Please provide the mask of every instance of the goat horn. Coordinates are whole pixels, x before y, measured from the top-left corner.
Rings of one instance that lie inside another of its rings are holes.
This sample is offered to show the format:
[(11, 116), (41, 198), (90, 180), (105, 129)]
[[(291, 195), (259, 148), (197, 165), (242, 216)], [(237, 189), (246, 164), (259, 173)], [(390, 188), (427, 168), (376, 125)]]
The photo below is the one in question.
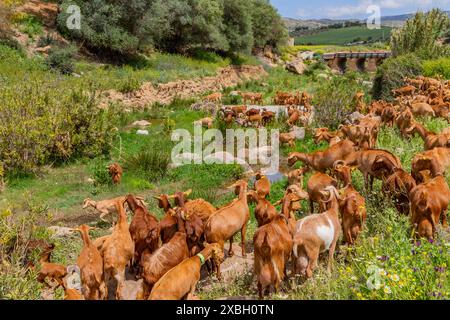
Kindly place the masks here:
[(346, 164), (345, 161), (341, 160), (338, 160), (334, 162), (333, 165), (333, 169), (335, 169), (335, 170), (340, 168)]
[(280, 205), (282, 203), (283, 199), (281, 199), (272, 205), (275, 205), (273, 206)]
[(186, 191), (185, 190), (184, 194), (186, 197), (190, 195), (192, 193), (192, 189), (190, 189)]
[(167, 195), (168, 199), (174, 199), (175, 197), (175, 195), (168, 195), (168, 197)]

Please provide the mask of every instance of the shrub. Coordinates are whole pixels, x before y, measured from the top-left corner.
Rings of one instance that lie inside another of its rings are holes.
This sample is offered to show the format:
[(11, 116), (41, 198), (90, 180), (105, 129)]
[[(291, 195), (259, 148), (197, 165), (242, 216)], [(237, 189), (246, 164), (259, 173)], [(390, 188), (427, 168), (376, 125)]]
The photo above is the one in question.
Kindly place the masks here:
[(49, 68), (56, 70), (64, 74), (72, 74), (74, 71), (74, 63), (73, 59), (75, 55), (77, 50), (74, 46), (70, 46), (63, 48), (55, 48), (50, 51), (48, 56), (45, 61), (45, 62)]
[(348, 74), (342, 77), (334, 77), (318, 88), (314, 96), (313, 104), (315, 108), (315, 121), (318, 126), (323, 126), (335, 129), (343, 122), (348, 115), (355, 111), (355, 107), (353, 102), (354, 96), (357, 91), (364, 91), (364, 89), (352, 74)]
[(388, 58), (383, 63), (378, 69), (374, 80), (373, 91), (373, 98), (378, 99), (382, 99), (390, 101), (393, 100), (392, 90), (404, 85), (403, 77), (408, 77), (413, 78), (421, 74), (423, 70), (422, 64), (419, 58), (414, 53), (401, 56)]
[(170, 141), (164, 140), (157, 140), (150, 145), (143, 148), (138, 152), (127, 157), (125, 161), (125, 167), (128, 171), (132, 171), (141, 175), (151, 181), (155, 181), (165, 176), (171, 161), (171, 145)]
[(425, 76), (432, 77), (436, 77), (440, 75), (444, 77), (446, 79), (450, 79), (450, 58), (446, 57), (445, 57), (438, 59), (434, 60), (430, 60), (424, 61), (423, 66), (423, 71)]
[(125, 80), (126, 81), (121, 82), (119, 87), (118, 90), (123, 93), (127, 93), (135, 91), (139, 89), (141, 85), (140, 81), (134, 76), (129, 74)]
[[(237, 52), (249, 53), (252, 48), (268, 45), (275, 47), (284, 43), (287, 38), (287, 31), (279, 14), (267, 0), (253, 0), (249, 3), (243, 0), (187, 0), (183, 1), (175, 0), (141, 0), (119, 1), (99, 0), (95, 1), (87, 0), (63, 0), (61, 6), (61, 12), (58, 17), (58, 26), (61, 32), (65, 35), (81, 41), (87, 46), (97, 52), (110, 58), (120, 59), (133, 57), (140, 51), (149, 51), (153, 48), (171, 52), (185, 53), (194, 51), (199, 49), (218, 52), (239, 53)], [(72, 4), (77, 4), (83, 13), (83, 22), (80, 30), (69, 30), (66, 26), (66, 22), (69, 16), (65, 9)]]
[(446, 45), (441, 44), (438, 40), (445, 35), (450, 24), (450, 20), (448, 14), (438, 9), (433, 9), (427, 13), (419, 12), (412, 18), (408, 20), (403, 27), (392, 31), (390, 43), (394, 56), (405, 55), (403, 54), (414, 53), (425, 59), (436, 58), (450, 53), (450, 47)]
[[(112, 139), (115, 133), (112, 129), (116, 121), (116, 116), (114, 110), (103, 110), (96, 107), (97, 103), (95, 88), (90, 88), (83, 85), (70, 84), (70, 88), (64, 81), (55, 82), (47, 81), (37, 76), (31, 76), (25, 80), (20, 79), (0, 90), (0, 145), (0, 158), (3, 162), (6, 172), (15, 171), (31, 173), (36, 172), (39, 166), (53, 162), (59, 163), (76, 157), (92, 157), (110, 153)], [(16, 97), (20, 91), (20, 100)]]

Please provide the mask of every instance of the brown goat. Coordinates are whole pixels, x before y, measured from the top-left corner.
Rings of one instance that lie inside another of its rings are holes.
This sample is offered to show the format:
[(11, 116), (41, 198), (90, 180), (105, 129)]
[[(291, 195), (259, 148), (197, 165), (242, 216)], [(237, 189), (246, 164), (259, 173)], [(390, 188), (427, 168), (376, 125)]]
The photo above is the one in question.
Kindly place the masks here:
[(256, 191), (250, 190), (247, 194), (250, 201), (254, 202), (257, 204), (255, 208), (254, 213), (256, 219), (259, 227), (268, 223), (272, 221), (273, 219), (278, 213), (274, 205), (272, 205), (269, 201), (264, 198), (259, 196)]
[(257, 172), (255, 176), (256, 180), (254, 184), (254, 187), (256, 192), (258, 196), (265, 199), (270, 193), (270, 182), (268, 178), (264, 175), (259, 172)]
[[(243, 180), (239, 180), (229, 188), (235, 188), (235, 193), (239, 195), (238, 200), (233, 201), (232, 203), (219, 209), (211, 215), (205, 226), (205, 238), (208, 243), (218, 243), (223, 248), (225, 241), (230, 240), (230, 245), (228, 253), (229, 257), (233, 255), (232, 245), (233, 237), (240, 229), (241, 233), (241, 240), (242, 256), (246, 257), (245, 244), (245, 239), (247, 224), (250, 217), (248, 204), (247, 201), (247, 182)], [(220, 263), (215, 265), (218, 278), (221, 279), (220, 270)]]
[(289, 227), (289, 220), (283, 215), (277, 214), (270, 223), (264, 225), (256, 230), (253, 238), (254, 248), (254, 272), (257, 277), (259, 298), (262, 299), (267, 290), (273, 285), (274, 291), (278, 292), (281, 281), (286, 277), (286, 266), (290, 258), (293, 244), (291, 231)]
[[(379, 149), (371, 149), (367, 150), (363, 150), (355, 152), (347, 157), (344, 161), (346, 165), (353, 166), (357, 166), (359, 170), (363, 173), (365, 185), (365, 189), (370, 191), (373, 187), (373, 182), (374, 178), (382, 179), (383, 175), (392, 174), (393, 167), (402, 168), (399, 158), (388, 151)], [(388, 167), (392, 170), (390, 172), (385, 170), (378, 170), (374, 172), (372, 169), (375, 162), (378, 161), (382, 162), (384, 164), (388, 165), (386, 160), (389, 160), (389, 164), (393, 165)]]
[(411, 172), (412, 176), (418, 183), (422, 182), (420, 172), (425, 170), (429, 170), (431, 175), (434, 177), (440, 174), (444, 174), (446, 169), (450, 166), (450, 148), (434, 148), (434, 149), (422, 152), (415, 155), (412, 161)]
[(418, 185), (410, 191), (411, 207), (411, 221), (416, 232), (419, 237), (433, 238), (435, 231), (441, 217), (442, 223), (445, 228), (447, 227), (446, 212), (450, 199), (450, 189), (445, 179), (442, 175), (438, 175), (438, 176), (427, 182)]
[(165, 194), (160, 194), (162, 195), (153, 197), (158, 201), (158, 207), (164, 209), (165, 215), (159, 223), (160, 233), (162, 243), (167, 243), (174, 235), (177, 231), (177, 220), (173, 214), (172, 207), (169, 200), (170, 196)]
[(98, 250), (92, 242), (89, 236), (90, 227), (86, 225), (81, 225), (75, 230), (80, 232), (83, 242), (83, 247), (77, 259), (77, 264), (81, 272), (82, 294), (86, 300), (95, 300), (104, 299), (107, 295), (107, 291), (103, 274), (103, 259)]
[(51, 244), (46, 248), (45, 248), (41, 255), (40, 260), (40, 269), (37, 276), (37, 281), (44, 284), (48, 287), (52, 287), (46, 281), (47, 278), (52, 281), (56, 281), (58, 286), (63, 286), (63, 278), (67, 275), (67, 271), (65, 266), (58, 264), (50, 262), (51, 253), (54, 249), (55, 245)]
[(341, 164), (337, 164), (334, 168), (334, 170), (337, 174), (338, 179), (344, 184), (344, 188), (340, 190), (340, 195), (343, 199), (339, 201), (339, 207), (342, 218), (342, 227), (345, 243), (350, 245), (354, 244), (363, 228), (367, 215), (366, 210), (365, 200), (353, 186), (351, 179), (351, 167)]
[(388, 195), (394, 202), (395, 206), (399, 213), (404, 215), (408, 215), (410, 206), (409, 195), (410, 191), (416, 186), (416, 183), (412, 176), (410, 175), (402, 169), (396, 168), (392, 174), (385, 179), (383, 181), (382, 189), (384, 194)]
[(297, 185), (303, 188), (304, 174), (309, 171), (309, 168), (307, 167), (303, 167), (299, 169), (291, 170), (287, 175), (288, 181), (288, 185)]
[(314, 202), (319, 203), (319, 212), (323, 212), (326, 211), (326, 205), (321, 201), (323, 197), (322, 192), (325, 188), (329, 186), (333, 186), (337, 188), (337, 181), (331, 177), (326, 174), (319, 172), (317, 172), (311, 176), (307, 183), (307, 191), (309, 196), (310, 212), (311, 214), (314, 213)]
[(207, 261), (211, 259), (217, 261), (223, 260), (223, 253), (221, 244), (214, 243), (206, 245), (202, 251), (196, 255), (183, 261), (171, 269), (158, 280), (150, 293), (149, 300), (170, 300), (193, 299), (196, 286), (200, 278), (200, 270), (202, 265)]
[(302, 161), (308, 166), (319, 172), (324, 172), (328, 169), (332, 169), (334, 162), (338, 160), (342, 160), (350, 155), (355, 152), (355, 147), (354, 143), (349, 140), (344, 140), (323, 151), (318, 151), (308, 154), (296, 152), (289, 153), (288, 163), (291, 167), (293, 165), (298, 161)]
[(133, 266), (136, 266), (139, 262), (143, 251), (148, 248), (152, 252), (156, 250), (159, 246), (160, 227), (157, 218), (148, 212), (147, 208), (136, 200), (136, 199), (133, 195), (129, 194), (126, 198), (129, 207), (133, 211), (134, 215), (129, 227), (129, 233), (134, 244)]
[[(102, 249), (104, 265), (104, 277), (106, 286), (109, 286), (109, 280), (113, 278), (117, 279), (117, 289), (118, 289), (123, 281), (125, 281), (125, 269), (127, 264), (130, 264), (134, 256), (134, 243), (130, 233), (126, 215), (123, 205), (123, 203), (119, 202), (116, 204), (119, 215), (118, 221), (114, 228), (113, 233), (104, 241)], [(117, 297), (117, 291), (116, 292), (116, 299)]]
[(422, 125), (416, 122), (411, 128), (407, 130), (408, 133), (415, 132), (416, 132), (421, 136), (424, 141), (425, 146), (425, 150), (430, 150), (437, 147), (444, 147), (449, 148), (450, 146), (450, 134), (437, 134), (433, 132), (429, 131)]
[(108, 169), (109, 173), (114, 184), (116, 185), (120, 184), (123, 171), (122, 167), (117, 163), (114, 163), (110, 165), (109, 164)]
[(169, 270), (177, 265), (185, 259), (189, 257), (189, 251), (186, 239), (186, 232), (184, 222), (181, 217), (181, 212), (182, 208), (178, 208), (175, 214), (177, 221), (178, 230), (170, 240), (155, 251), (145, 250), (141, 257), (140, 264), (141, 270), (140, 274), (145, 281), (150, 290), (156, 282)]

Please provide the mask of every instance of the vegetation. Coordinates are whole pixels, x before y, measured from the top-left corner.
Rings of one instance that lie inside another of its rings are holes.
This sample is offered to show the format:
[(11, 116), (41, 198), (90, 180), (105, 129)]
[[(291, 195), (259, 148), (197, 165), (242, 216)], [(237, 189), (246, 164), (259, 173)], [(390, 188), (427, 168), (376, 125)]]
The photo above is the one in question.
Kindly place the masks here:
[(427, 60), (423, 62), (424, 74), (425, 76), (434, 77), (441, 76), (445, 78), (446, 79), (450, 79), (450, 58), (446, 57), (444, 57), (434, 60)]
[(393, 100), (392, 90), (399, 87), (403, 86), (405, 77), (413, 78), (418, 75), (422, 74), (423, 68), (421, 60), (415, 54), (407, 54), (403, 56), (391, 57), (385, 60), (382, 65), (378, 69), (374, 80), (373, 91), (373, 97), (376, 99), (383, 99), (389, 101)]
[[(184, 1), (174, 0), (163, 1), (159, 0), (146, 1), (142, 0), (133, 0), (125, 3), (103, 0), (93, 2), (88, 0), (62, 1), (62, 9), (58, 19), (58, 27), (65, 35), (81, 41), (97, 53), (105, 55), (110, 58), (118, 54), (124, 57), (135, 55), (139, 51), (145, 52), (154, 48), (169, 52), (185, 53), (198, 49), (234, 53), (249, 53), (252, 48), (270, 45), (277, 47), (287, 39), (287, 33), (279, 15), (267, 0), (253, 0), (249, 2), (241, 0), (224, 1), (220, 0), (207, 1), (203, 0), (188, 0)], [(75, 3), (80, 6), (83, 16), (83, 22), (80, 30), (69, 30), (66, 26), (66, 22), (69, 16), (65, 9), (70, 5)]]
[(50, 51), (48, 56), (45, 61), (46, 65), (50, 68), (58, 71), (64, 74), (73, 74), (75, 66), (74, 65), (74, 56), (77, 50), (75, 46), (68, 46), (63, 48), (57, 48), (59, 47), (54, 48)]
[(357, 42), (366, 42), (370, 43), (379, 42), (384, 42), (390, 38), (391, 27), (383, 27), (380, 29), (375, 29), (371, 30), (364, 26), (351, 26), (353, 27), (337, 28), (332, 28), (318, 31), (314, 33), (295, 38), (295, 45), (344, 45)]
[(431, 59), (450, 54), (450, 47), (437, 41), (444, 36), (450, 25), (450, 21), (448, 14), (438, 9), (433, 9), (427, 13), (419, 12), (412, 18), (406, 21), (406, 24), (401, 28), (394, 30), (390, 42), (393, 54), (396, 56), (402, 55), (410, 53), (415, 53), (423, 59)]
[(358, 83), (355, 74), (347, 73), (345, 77), (333, 77), (332, 80), (327, 82), (319, 87), (315, 93), (313, 103), (315, 107), (315, 122), (318, 127), (328, 127), (331, 129), (337, 129), (338, 126), (343, 123), (346, 117), (353, 112), (356, 111), (354, 103), (354, 96), (356, 92), (360, 91), (364, 92), (364, 87)]

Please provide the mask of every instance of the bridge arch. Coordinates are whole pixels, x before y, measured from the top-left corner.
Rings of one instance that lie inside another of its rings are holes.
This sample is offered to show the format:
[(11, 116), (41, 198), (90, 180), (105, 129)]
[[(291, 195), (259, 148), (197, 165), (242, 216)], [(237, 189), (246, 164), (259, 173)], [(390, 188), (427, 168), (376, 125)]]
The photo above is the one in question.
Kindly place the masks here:
[(339, 70), (341, 73), (345, 73), (347, 69), (347, 58), (343, 57), (344, 58), (337, 58), (337, 65), (339, 69)]

